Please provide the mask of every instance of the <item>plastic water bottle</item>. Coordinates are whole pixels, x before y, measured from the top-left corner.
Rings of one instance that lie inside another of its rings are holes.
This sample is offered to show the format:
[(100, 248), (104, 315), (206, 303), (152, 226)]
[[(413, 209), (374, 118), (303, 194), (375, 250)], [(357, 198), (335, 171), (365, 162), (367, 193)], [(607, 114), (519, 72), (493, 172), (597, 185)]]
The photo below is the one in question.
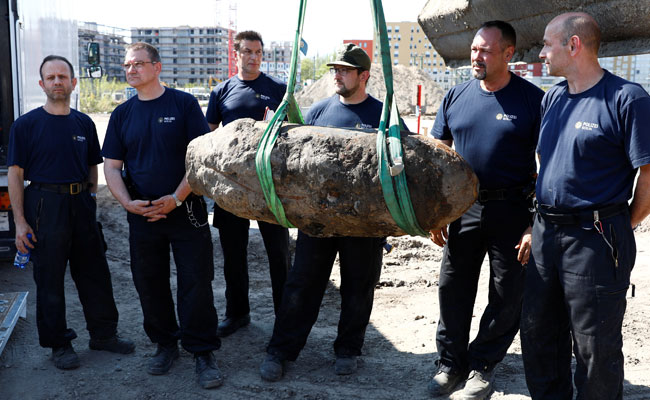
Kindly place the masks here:
[[(28, 263), (30, 258), (31, 250), (28, 246), (27, 248), (27, 253), (23, 253), (19, 250), (17, 250), (14, 261), (14, 266), (21, 269), (24, 269), (26, 264)], [(32, 233), (26, 235), (31, 244)]]

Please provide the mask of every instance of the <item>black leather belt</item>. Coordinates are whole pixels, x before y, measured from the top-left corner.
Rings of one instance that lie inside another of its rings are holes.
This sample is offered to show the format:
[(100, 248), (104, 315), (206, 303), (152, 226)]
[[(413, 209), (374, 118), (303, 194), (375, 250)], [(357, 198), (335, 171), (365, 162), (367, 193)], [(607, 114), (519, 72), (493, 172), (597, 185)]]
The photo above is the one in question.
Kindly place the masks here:
[(35, 189), (52, 192), (63, 194), (68, 194), (75, 195), (89, 189), (93, 185), (88, 182), (78, 182), (62, 184), (38, 183), (32, 182), (29, 186)]
[(597, 210), (588, 210), (571, 213), (551, 213), (544, 210), (543, 206), (537, 206), (537, 210), (544, 219), (545, 221), (556, 224), (578, 224), (586, 222), (592, 222), (602, 220), (622, 213), (627, 211), (629, 207), (627, 203), (620, 203), (602, 208)]
[(520, 186), (518, 187), (509, 188), (505, 189), (483, 190), (479, 190), (477, 201), (480, 203), (497, 200), (523, 200), (527, 198), (527, 194), (525, 192), (527, 186)]

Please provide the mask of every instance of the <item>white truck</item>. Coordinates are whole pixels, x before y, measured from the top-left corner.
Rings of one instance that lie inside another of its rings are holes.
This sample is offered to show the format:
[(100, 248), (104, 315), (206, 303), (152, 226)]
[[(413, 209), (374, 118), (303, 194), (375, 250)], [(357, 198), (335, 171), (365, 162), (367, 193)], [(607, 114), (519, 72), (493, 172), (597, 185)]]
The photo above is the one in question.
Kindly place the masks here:
[[(8, 259), (14, 256), (15, 248), (14, 242), (15, 230), (7, 186), (7, 156), (10, 128), (13, 121), (23, 114), (44, 104), (45, 96), (38, 84), (40, 63), (46, 55), (54, 54), (66, 57), (75, 67), (75, 76), (79, 71), (77, 25), (73, 11), (74, 2), (63, 0), (0, 0), (0, 259)], [(72, 106), (77, 108), (79, 94), (78, 89), (72, 96)]]
[[(45, 96), (38, 84), (40, 78), (39, 67), (44, 57), (51, 54), (64, 56), (76, 67), (75, 76), (79, 70), (77, 25), (73, 12), (74, 3), (66, 0), (0, 0), (0, 260), (13, 259), (15, 252), (15, 229), (8, 192), (7, 167), (7, 154), (11, 124), (21, 115), (44, 104)], [(0, 293), (0, 353), (1, 353), (19, 317), (26, 318), (26, 307), (27, 291), (17, 293)], [(79, 94), (78, 90), (72, 95), (72, 106), (76, 108), (79, 102)], [(2, 266), (10, 266), (10, 262), (3, 262)]]

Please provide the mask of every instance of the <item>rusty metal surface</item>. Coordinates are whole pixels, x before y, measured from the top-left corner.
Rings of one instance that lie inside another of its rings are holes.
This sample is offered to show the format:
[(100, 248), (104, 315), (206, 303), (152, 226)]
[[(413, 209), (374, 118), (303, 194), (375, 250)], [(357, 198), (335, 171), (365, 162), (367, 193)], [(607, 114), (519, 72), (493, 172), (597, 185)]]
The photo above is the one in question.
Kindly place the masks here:
[(486, 21), (499, 19), (511, 23), (517, 32), (517, 51), (512, 61), (539, 62), (538, 54), (541, 49), (544, 30), (548, 22), (559, 14), (572, 11), (583, 11), (593, 16), (599, 24), (602, 32), (602, 43), (599, 55), (603, 57), (650, 53), (650, 0), (558, 0), (536, 1), (510, 0), (428, 0), (417, 19), (436, 51), (442, 56), (448, 67), (457, 67), (469, 64), (471, 43), (479, 26)]

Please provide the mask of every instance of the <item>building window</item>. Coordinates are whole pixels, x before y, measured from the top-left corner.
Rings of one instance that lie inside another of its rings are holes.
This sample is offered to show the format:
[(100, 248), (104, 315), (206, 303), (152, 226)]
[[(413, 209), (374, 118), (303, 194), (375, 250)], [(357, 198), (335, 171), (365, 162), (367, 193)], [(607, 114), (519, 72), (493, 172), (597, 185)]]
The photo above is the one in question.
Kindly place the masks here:
[(394, 46), (395, 49), (398, 49), (399, 48), (399, 44), (397, 43), (395, 43)]
[(399, 26), (396, 26), (395, 28), (395, 32), (399, 32)]

